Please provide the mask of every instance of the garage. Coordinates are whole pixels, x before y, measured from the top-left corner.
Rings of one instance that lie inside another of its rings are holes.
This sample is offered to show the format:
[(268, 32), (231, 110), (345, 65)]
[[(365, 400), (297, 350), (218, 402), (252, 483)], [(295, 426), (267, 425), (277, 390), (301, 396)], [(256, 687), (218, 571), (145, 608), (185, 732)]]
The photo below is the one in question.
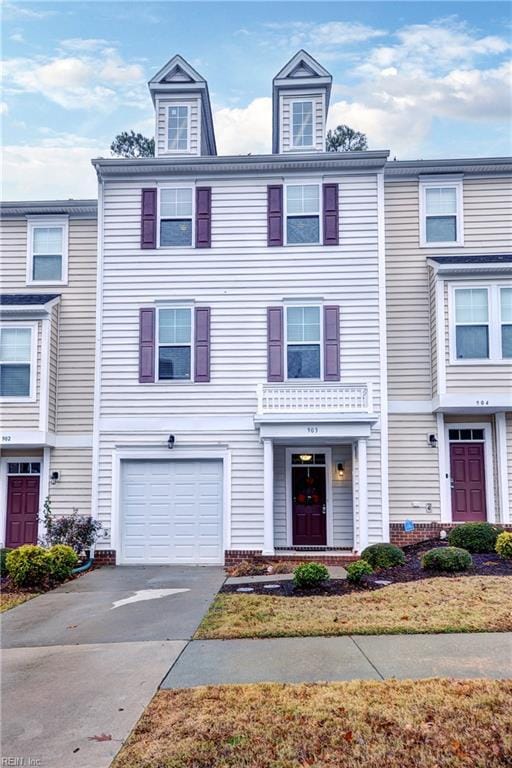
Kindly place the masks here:
[(223, 508), (223, 463), (218, 460), (149, 460), (125, 460), (121, 462), (121, 545), (120, 562), (126, 564), (218, 564), (223, 562), (222, 512)]

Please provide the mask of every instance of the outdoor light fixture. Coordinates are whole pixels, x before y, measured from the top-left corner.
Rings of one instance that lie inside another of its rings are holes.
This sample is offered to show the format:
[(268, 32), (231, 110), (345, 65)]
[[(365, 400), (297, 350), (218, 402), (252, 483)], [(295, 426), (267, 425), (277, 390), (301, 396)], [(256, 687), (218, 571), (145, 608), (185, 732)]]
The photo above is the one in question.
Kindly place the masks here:
[(437, 447), (438, 441), (436, 435), (432, 433), (428, 435), (428, 443), (430, 447), (435, 448)]
[(173, 449), (175, 442), (175, 436), (172, 434), (170, 434), (168, 438), (167, 445), (169, 449)]
[(343, 477), (344, 473), (344, 467), (343, 463), (338, 463), (337, 465), (337, 469), (339, 476), (339, 477)]
[(313, 456), (310, 454), (300, 454), (300, 460), (303, 462), (309, 462), (312, 460)]
[(60, 479), (60, 475), (59, 471), (55, 471), (52, 471), (50, 479), (52, 484), (56, 484), (59, 480)]

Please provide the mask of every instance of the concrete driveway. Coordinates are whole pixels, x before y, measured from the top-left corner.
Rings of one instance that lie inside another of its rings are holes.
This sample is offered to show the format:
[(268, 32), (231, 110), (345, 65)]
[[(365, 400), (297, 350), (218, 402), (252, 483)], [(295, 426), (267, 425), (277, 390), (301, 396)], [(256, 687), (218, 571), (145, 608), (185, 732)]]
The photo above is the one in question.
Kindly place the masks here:
[(100, 569), (7, 612), (2, 619), (2, 759), (13, 758), (44, 768), (100, 768), (108, 766), (171, 666), (187, 644), (224, 579), (222, 567), (141, 566)]

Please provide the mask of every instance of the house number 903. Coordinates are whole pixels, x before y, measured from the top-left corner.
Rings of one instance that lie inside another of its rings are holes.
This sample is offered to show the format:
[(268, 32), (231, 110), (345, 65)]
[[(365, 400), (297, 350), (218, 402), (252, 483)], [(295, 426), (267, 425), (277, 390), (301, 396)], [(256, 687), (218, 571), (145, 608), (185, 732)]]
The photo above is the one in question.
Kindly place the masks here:
[(319, 429), (318, 427), (314, 426), (308, 426), (307, 428), (307, 432), (310, 433), (318, 433)]

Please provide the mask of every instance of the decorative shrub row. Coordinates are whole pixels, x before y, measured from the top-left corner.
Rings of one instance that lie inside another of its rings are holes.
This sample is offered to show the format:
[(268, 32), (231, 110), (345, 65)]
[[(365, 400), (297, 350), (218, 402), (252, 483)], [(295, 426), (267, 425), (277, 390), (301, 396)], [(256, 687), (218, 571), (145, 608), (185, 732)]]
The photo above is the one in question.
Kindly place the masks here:
[(469, 552), (464, 549), (452, 546), (431, 549), (422, 556), (421, 563), (423, 569), (441, 572), (460, 572), (468, 570), (473, 564), (472, 558)]
[(490, 523), (484, 522), (478, 523), (466, 523), (458, 525), (451, 530), (448, 535), (448, 542), (451, 546), (463, 548), (472, 553), (491, 553), (495, 551), (496, 543), (498, 536), (503, 532), (501, 528)]
[(369, 562), (364, 559), (359, 560), (349, 564), (346, 569), (347, 571), (347, 578), (349, 582), (356, 583), (360, 583), (363, 577), (372, 573), (373, 573), (373, 569)]
[(72, 548), (66, 545), (58, 544), (48, 549), (35, 545), (24, 545), (9, 552), (6, 557), (6, 566), (8, 574), (16, 586), (36, 589), (49, 585), (62, 582), (71, 577), (73, 568), (77, 565), (79, 558)]
[(298, 588), (313, 588), (319, 586), (329, 578), (329, 573), (327, 567), (319, 563), (311, 562), (309, 563), (304, 563), (296, 567), (293, 573), (293, 579), (294, 585)]
[(9, 552), (12, 551), (10, 548), (2, 548), (0, 551), (0, 577), (3, 578), (7, 576), (8, 574), (6, 562), (6, 559)]
[(390, 543), (379, 543), (368, 546), (361, 552), (361, 559), (369, 563), (373, 569), (394, 567), (405, 563), (405, 555), (402, 549), (397, 546)]
[(503, 531), (503, 532), (499, 534), (496, 540), (495, 551), (502, 557), (507, 559), (512, 558), (512, 532)]

